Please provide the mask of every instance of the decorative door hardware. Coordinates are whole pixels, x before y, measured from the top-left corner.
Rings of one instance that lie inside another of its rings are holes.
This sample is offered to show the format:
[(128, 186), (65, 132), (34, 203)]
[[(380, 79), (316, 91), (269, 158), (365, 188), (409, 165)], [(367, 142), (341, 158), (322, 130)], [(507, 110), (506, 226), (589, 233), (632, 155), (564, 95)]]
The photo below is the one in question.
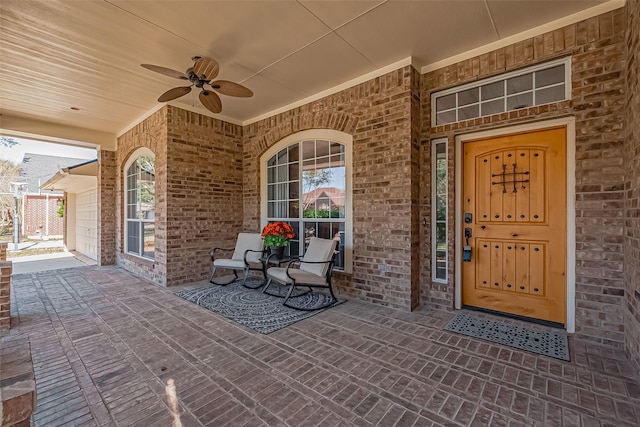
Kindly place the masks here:
[(470, 245), (469, 244), (469, 240), (472, 236), (472, 229), (468, 227), (467, 226), (464, 230), (464, 235), (466, 243), (463, 248), (463, 262), (471, 262), (471, 255), (472, 249)]
[(522, 184), (521, 188), (526, 189), (525, 184), (529, 182), (529, 179), (518, 179), (519, 175), (523, 177), (529, 175), (529, 171), (518, 172), (516, 168), (517, 168), (517, 164), (513, 162), (513, 172), (507, 172), (507, 165), (505, 164), (502, 165), (502, 173), (498, 174), (492, 174), (491, 177), (493, 178), (497, 177), (501, 177), (502, 181), (491, 182), (491, 185), (503, 185), (503, 193), (507, 193), (507, 184), (513, 184), (513, 193), (517, 193), (517, 184), (520, 183)]

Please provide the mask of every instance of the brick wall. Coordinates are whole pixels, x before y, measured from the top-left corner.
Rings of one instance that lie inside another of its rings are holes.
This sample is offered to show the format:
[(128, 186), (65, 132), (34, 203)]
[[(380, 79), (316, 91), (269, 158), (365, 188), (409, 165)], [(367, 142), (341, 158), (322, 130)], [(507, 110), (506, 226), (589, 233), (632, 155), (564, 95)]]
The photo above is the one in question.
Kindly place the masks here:
[(98, 153), (98, 159), (99, 171), (97, 179), (98, 191), (98, 204), (97, 208), (98, 222), (98, 247), (97, 261), (98, 265), (112, 265), (116, 263), (116, 230), (118, 218), (116, 207), (116, 152), (101, 150)]
[[(625, 10), (619, 9), (614, 11), (589, 19), (423, 75), (422, 98), (423, 143), (427, 145), (432, 138), (447, 137), (449, 141), (450, 177), (449, 223), (454, 224), (454, 181), (455, 135), (513, 124), (574, 115), (576, 122), (576, 258), (576, 289), (577, 333), (594, 341), (620, 346), (624, 341), (623, 307), (624, 303), (623, 257), (624, 155), (623, 147), (624, 133)], [(572, 100), (435, 127), (430, 127), (430, 93), (566, 55), (572, 55)], [(451, 309), (453, 296), (453, 263), (450, 263), (449, 285), (423, 286), (423, 299), (433, 306)], [(429, 149), (423, 149), (423, 164), (429, 164)], [(424, 269), (423, 283), (430, 283), (430, 271)], [(426, 238), (422, 245), (424, 251), (430, 244)], [(450, 230), (450, 245), (453, 249), (453, 231)], [(449, 259), (454, 260), (454, 254), (450, 250)]]
[[(242, 228), (242, 166), (242, 127), (177, 108), (168, 105), (152, 115), (118, 139), (115, 204), (118, 224), (116, 243), (118, 265), (134, 273), (147, 278), (161, 285), (169, 286), (196, 281), (208, 278), (211, 266), (209, 251), (216, 246), (233, 247), (238, 233)], [(155, 260), (149, 260), (124, 253), (123, 200), (124, 176), (123, 168), (132, 154), (140, 147), (145, 147), (154, 152), (156, 173), (155, 246)]]
[(640, 92), (640, 40), (640, 1), (627, 2), (627, 38), (628, 60), (627, 64), (626, 143), (627, 165), (626, 169), (628, 174), (627, 187), (626, 214), (625, 260), (625, 290), (626, 302), (625, 325), (626, 347), (631, 358), (640, 370)]
[(0, 331), (7, 330), (10, 328), (10, 280), (12, 272), (12, 261), (6, 261), (7, 253), (7, 243), (3, 242), (0, 245)]
[(208, 278), (211, 270), (210, 250), (214, 247), (234, 247), (237, 235), (242, 229), (242, 127), (173, 107), (169, 107), (167, 148), (167, 205), (166, 228), (167, 252), (167, 285), (175, 285)]
[(22, 227), (23, 233), (28, 236), (44, 236), (55, 235), (59, 236), (63, 235), (64, 219), (58, 215), (59, 204), (62, 199), (63, 195), (51, 195), (43, 194), (41, 195), (26, 195), (24, 198), (24, 223)]
[[(421, 158), (421, 86), (421, 80), (419, 72), (410, 66), (411, 78), (411, 173), (411, 200), (411, 237), (410, 241), (411, 247), (411, 281), (410, 308), (412, 310), (420, 305), (421, 272), (423, 268), (420, 243), (423, 239), (424, 231), (421, 227), (422, 222), (420, 197), (421, 189), (421, 173), (422, 169)], [(426, 166), (424, 169), (430, 169)]]
[[(345, 295), (376, 303), (410, 309), (417, 300), (418, 277), (415, 262), (418, 258), (419, 218), (415, 208), (419, 162), (419, 149), (417, 131), (413, 126), (414, 114), (418, 114), (416, 99), (419, 103), (418, 74), (408, 66), (319, 100), (244, 127), (244, 229), (260, 229), (260, 157), (267, 149), (285, 137), (303, 130), (322, 128), (338, 130), (353, 135), (353, 275), (336, 274), (337, 289)], [(379, 272), (376, 266), (382, 262), (390, 266), (390, 272)]]
[[(113, 210), (116, 216), (115, 222), (117, 226), (115, 234), (116, 261), (117, 265), (140, 276), (144, 277), (161, 285), (167, 285), (167, 273), (166, 269), (167, 255), (167, 134), (167, 124), (168, 106), (157, 111), (127, 132), (118, 139), (117, 149), (115, 159), (115, 205)], [(145, 147), (155, 154), (155, 251), (153, 260), (130, 255), (124, 252), (124, 210), (123, 201), (125, 173), (124, 166), (137, 149)], [(178, 241), (171, 244), (179, 244)]]

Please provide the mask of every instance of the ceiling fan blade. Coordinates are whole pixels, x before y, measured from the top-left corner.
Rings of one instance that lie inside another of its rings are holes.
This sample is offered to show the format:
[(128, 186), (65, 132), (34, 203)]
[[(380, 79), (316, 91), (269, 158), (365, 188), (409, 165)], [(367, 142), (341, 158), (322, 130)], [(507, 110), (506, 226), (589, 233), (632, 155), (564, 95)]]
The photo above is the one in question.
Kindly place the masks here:
[(178, 87), (171, 89), (164, 93), (158, 98), (158, 102), (166, 102), (171, 100), (176, 99), (187, 94), (191, 91), (191, 86), (185, 87)]
[(184, 73), (164, 67), (150, 64), (141, 64), (141, 66), (152, 71), (171, 77), (181, 79), (187, 80), (187, 76)]
[(210, 80), (214, 78), (218, 75), (219, 71), (219, 64), (214, 59), (207, 57), (199, 57), (195, 62), (193, 68), (194, 72), (200, 77), (204, 75), (206, 80)]
[(222, 106), (220, 97), (216, 93), (212, 91), (206, 90), (202, 90), (199, 96), (199, 98), (203, 106), (213, 113), (220, 113), (222, 110)]
[(225, 95), (239, 97), (252, 97), (253, 93), (251, 90), (244, 86), (234, 82), (223, 80), (218, 80), (211, 83), (211, 86), (219, 92)]

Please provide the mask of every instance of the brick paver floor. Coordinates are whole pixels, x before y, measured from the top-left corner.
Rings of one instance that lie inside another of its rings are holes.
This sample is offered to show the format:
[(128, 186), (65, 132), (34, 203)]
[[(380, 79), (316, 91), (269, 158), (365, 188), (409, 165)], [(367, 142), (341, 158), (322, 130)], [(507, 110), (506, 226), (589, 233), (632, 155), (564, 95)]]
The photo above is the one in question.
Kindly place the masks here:
[(346, 303), (267, 336), (258, 334), (175, 296), (170, 292), (114, 267), (85, 267), (13, 276), (12, 289), (13, 334), (29, 334), (37, 383), (38, 406), (32, 422), (37, 426), (178, 426), (372, 426), (488, 426), (638, 426), (640, 411), (640, 386), (638, 376), (621, 351), (571, 340), (572, 362), (565, 362), (457, 335), (441, 330), (453, 313), (421, 311), (410, 313), (356, 301)]

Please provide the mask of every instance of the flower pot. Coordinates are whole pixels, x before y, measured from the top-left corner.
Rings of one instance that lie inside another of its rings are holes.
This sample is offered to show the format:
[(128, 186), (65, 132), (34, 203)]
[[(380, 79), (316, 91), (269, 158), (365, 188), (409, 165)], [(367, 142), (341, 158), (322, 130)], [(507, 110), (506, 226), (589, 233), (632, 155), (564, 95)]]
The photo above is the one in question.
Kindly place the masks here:
[(284, 253), (285, 247), (283, 246), (270, 246), (269, 249), (270, 254), (274, 255), (276, 258), (281, 259), (284, 257)]

